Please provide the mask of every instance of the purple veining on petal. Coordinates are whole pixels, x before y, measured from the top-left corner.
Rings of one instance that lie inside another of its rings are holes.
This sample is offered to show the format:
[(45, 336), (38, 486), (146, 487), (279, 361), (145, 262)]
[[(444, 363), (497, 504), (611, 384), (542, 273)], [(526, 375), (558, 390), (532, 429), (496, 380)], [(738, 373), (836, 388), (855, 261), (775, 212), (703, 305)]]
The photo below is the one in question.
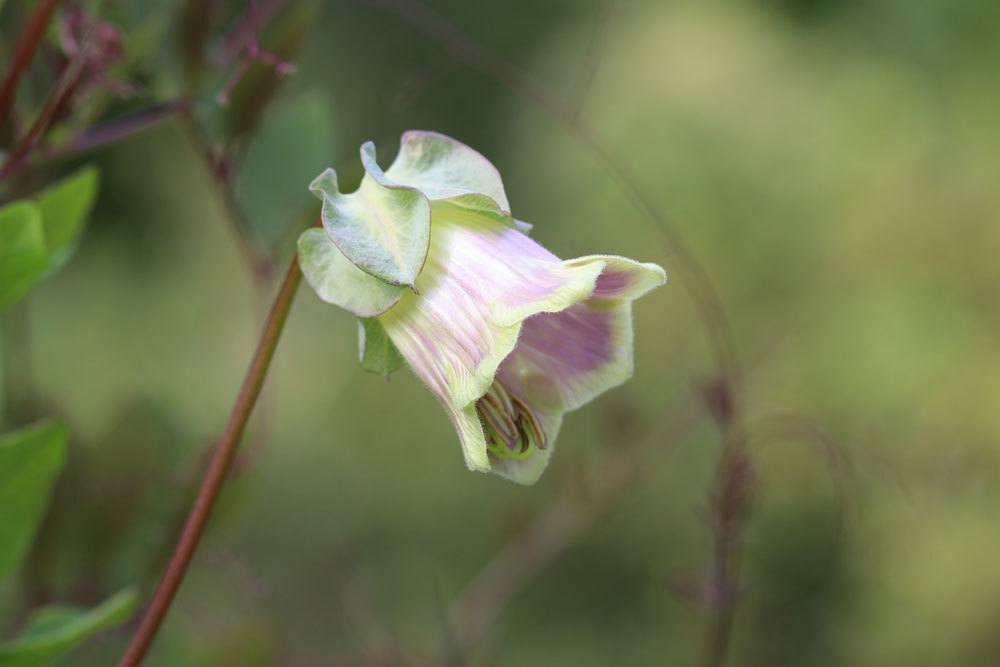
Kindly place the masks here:
[(560, 261), (558, 257), (526, 235), (512, 228), (504, 227), (499, 230), (499, 238), (495, 238), (493, 247), (496, 252), (515, 253), (528, 258), (551, 261)]
[(555, 378), (592, 371), (611, 361), (615, 354), (613, 330), (613, 313), (609, 310), (592, 309), (586, 303), (579, 303), (557, 313), (544, 313), (533, 316), (525, 320), (517, 346), (511, 356), (520, 355), (531, 360), (535, 366)]
[[(439, 397), (448, 401), (449, 388), (457, 377), (475, 374), (485, 360), (493, 355), (497, 344), (497, 326), (512, 326), (514, 321), (496, 322), (497, 306), (516, 309), (551, 298), (552, 294), (564, 288), (580, 269), (567, 267), (554, 255), (523, 234), (488, 218), (470, 221), (451, 221), (446, 217), (434, 219), (428, 256), (423, 269), (416, 282), (416, 292), (408, 294), (382, 318), (400, 351), (418, 374)], [(581, 315), (578, 326), (587, 327), (587, 318)]]
[(624, 271), (605, 271), (599, 277), (593, 295), (594, 298), (611, 298), (619, 296), (632, 287), (636, 278), (634, 272)]
[(457, 227), (447, 230), (451, 237), (447, 256), (434, 258), (438, 263), (438, 268), (447, 270), (449, 279), (454, 280), (463, 290), (479, 299), (496, 301), (511, 306), (537, 301), (545, 298), (564, 284), (566, 277), (557, 257), (523, 234), (515, 230), (497, 225), (486, 228), (471, 228)]

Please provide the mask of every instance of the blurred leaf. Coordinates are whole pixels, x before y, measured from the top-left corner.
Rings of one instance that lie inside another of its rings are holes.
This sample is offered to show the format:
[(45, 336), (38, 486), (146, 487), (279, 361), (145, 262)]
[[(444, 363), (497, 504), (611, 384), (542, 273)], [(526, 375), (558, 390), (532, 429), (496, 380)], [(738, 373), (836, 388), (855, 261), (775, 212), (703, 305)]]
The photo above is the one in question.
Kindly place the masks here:
[(307, 187), (312, 178), (328, 164), (332, 150), (332, 131), (328, 113), (329, 105), (325, 97), (317, 93), (306, 93), (278, 104), (267, 116), (250, 144), (236, 184), (236, 193), (252, 231), (266, 241), (273, 242), (279, 239), (292, 223), (297, 221), (304, 208), (315, 206), (315, 200), (309, 195)]
[(45, 607), (35, 613), (20, 637), (0, 647), (0, 667), (32, 667), (47, 665), (95, 633), (118, 624), (128, 619), (134, 611), (137, 598), (134, 591), (126, 590), (118, 593), (90, 611), (66, 606)]
[(387, 376), (405, 365), (405, 361), (379, 321), (374, 318), (361, 318), (359, 322), (359, 358), (364, 369), (371, 372)]
[(36, 200), (42, 215), (42, 223), (49, 256), (49, 270), (57, 268), (66, 261), (74, 248), (82, 230), (83, 225), (95, 202), (99, 180), (98, 170), (92, 166), (86, 166), (48, 188), (37, 196)]
[(48, 263), (42, 217), (39, 207), (29, 201), (18, 201), (0, 209), (0, 311), (15, 303), (42, 275)]
[(176, 0), (115, 0), (115, 3), (107, 3), (102, 12), (105, 19), (120, 28), (126, 41), (126, 46), (123, 60), (129, 69), (138, 65), (148, 67), (162, 64), (162, 59), (174, 55), (169, 53), (168, 45), (164, 43), (177, 11)]
[(198, 477), (187, 474), (192, 462), (185, 457), (185, 449), (175, 445), (187, 438), (168, 413), (151, 400), (138, 396), (131, 399), (112, 420), (110, 429), (81, 439), (77, 455), (71, 456), (55, 488), (43, 530), (32, 546), (31, 572), (45, 583), (48, 600), (80, 595), (80, 582), (94, 582), (112, 588), (144, 580), (153, 573), (159, 574), (179, 517), (178, 513), (193, 490), (188, 485)]
[(78, 608), (67, 605), (54, 604), (36, 610), (30, 617), (26, 627), (17, 640), (21, 641), (56, 630), (77, 617), (80, 613)]
[(67, 432), (63, 426), (53, 423), (44, 423), (0, 436), (0, 578), (9, 573), (18, 563), (30, 545), (46, 508), (53, 483), (65, 462)]
[[(246, 138), (257, 125), (283, 77), (276, 72), (273, 66), (254, 61), (233, 89), (226, 111), (226, 126), (231, 140), (238, 141)], [(261, 47), (287, 62), (295, 59), (309, 30), (316, 22), (320, 4), (314, 0), (307, 0), (293, 5), (275, 19), (260, 38)]]

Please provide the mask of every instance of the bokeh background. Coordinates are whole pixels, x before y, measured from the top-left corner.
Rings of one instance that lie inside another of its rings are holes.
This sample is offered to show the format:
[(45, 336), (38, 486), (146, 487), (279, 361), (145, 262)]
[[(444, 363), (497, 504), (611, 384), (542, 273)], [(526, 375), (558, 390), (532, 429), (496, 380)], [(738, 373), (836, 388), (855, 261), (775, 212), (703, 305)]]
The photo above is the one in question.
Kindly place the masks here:
[[(564, 258), (604, 251), (662, 263), (672, 281), (636, 304), (635, 379), (567, 419), (552, 465), (535, 487), (466, 472), (451, 425), (432, 397), (407, 370), (383, 380), (357, 365), (355, 321), (302, 287), (236, 469), (148, 665), (444, 665), (471, 626), (480, 634), (462, 660), (475, 665), (693, 665), (702, 662), (714, 612), (703, 583), (710, 569), (719, 432), (703, 397), (721, 380), (692, 291), (706, 287), (676, 264), (675, 236), (696, 257), (722, 300), (743, 369), (741, 409), (754, 470), (730, 665), (1000, 665), (1000, 302), (1000, 85), (1000, 6), (993, 0), (548, 0), (544, 2), (260, 2), (261, 42), (298, 66), (280, 81), (265, 65), (252, 65), (224, 109), (215, 100), (235, 67), (220, 54), (247, 11), (246, 3), (118, 0), (82, 7), (121, 28), (125, 55), (106, 74), (128, 90), (97, 90), (54, 137), (189, 95), (202, 146), (183, 117), (170, 118), (109, 147), (32, 164), (24, 188), (91, 162), (101, 168), (101, 194), (73, 261), (33, 291), (5, 345), (7, 426), (44, 414), (60, 417), (72, 430), (71, 458), (29, 561), (2, 591), (3, 631), (14, 632), (24, 604), (58, 599), (90, 604), (129, 584), (151, 592), (234, 397), (276, 285), (275, 272), (248, 266), (247, 253), (281, 269), (316, 207), (305, 186), (323, 167), (334, 166), (348, 185), (361, 178), (357, 146), (373, 138), (386, 165), (406, 128), (438, 129), (482, 150), (503, 173), (515, 216), (535, 223), (534, 237)], [(111, 665), (129, 638), (127, 625), (85, 644), (60, 665)], [(229, 208), (200, 151), (205, 146), (231, 148), (233, 205)], [(0, 13), (5, 60), (32, 3), (9, 0)], [(464, 594), (483, 572), (500, 572), (500, 587), (473, 604)], [(621, 169), (662, 214), (644, 215), (618, 178)], [(43, 59), (19, 101), (25, 109), (46, 90)]]

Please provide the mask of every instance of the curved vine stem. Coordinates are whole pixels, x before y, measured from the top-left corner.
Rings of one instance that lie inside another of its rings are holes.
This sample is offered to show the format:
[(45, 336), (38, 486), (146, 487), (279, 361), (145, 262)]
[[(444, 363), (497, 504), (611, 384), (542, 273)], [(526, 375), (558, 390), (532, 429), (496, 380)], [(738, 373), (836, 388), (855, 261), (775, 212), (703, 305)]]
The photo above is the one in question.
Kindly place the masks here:
[(301, 278), (301, 273), (296, 255), (292, 260), (266, 321), (261, 337), (229, 417), (226, 427), (213, 455), (165, 573), (141, 622), (134, 635), (118, 667), (135, 667), (142, 662), (181, 584), (204, 530), (236, 453), (239, 442), (261, 390)]

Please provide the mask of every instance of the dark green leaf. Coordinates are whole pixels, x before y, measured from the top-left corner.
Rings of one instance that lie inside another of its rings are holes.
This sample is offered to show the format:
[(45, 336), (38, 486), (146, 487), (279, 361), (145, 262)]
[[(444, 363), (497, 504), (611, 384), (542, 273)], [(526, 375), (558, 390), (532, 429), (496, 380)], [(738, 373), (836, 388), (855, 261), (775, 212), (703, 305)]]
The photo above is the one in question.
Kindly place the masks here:
[(41, 212), (36, 204), (26, 201), (18, 201), (0, 209), (0, 312), (21, 298), (24, 294), (42, 275), (48, 263), (48, 258), (42, 221)]
[(361, 318), (359, 322), (359, 358), (365, 370), (387, 376), (405, 365), (405, 361), (379, 321), (375, 318)]
[(19, 638), (0, 646), (0, 667), (39, 667), (47, 665), (95, 633), (118, 624), (128, 619), (134, 611), (136, 600), (134, 591), (126, 590), (118, 593), (91, 610), (60, 606), (43, 608), (35, 613)]

